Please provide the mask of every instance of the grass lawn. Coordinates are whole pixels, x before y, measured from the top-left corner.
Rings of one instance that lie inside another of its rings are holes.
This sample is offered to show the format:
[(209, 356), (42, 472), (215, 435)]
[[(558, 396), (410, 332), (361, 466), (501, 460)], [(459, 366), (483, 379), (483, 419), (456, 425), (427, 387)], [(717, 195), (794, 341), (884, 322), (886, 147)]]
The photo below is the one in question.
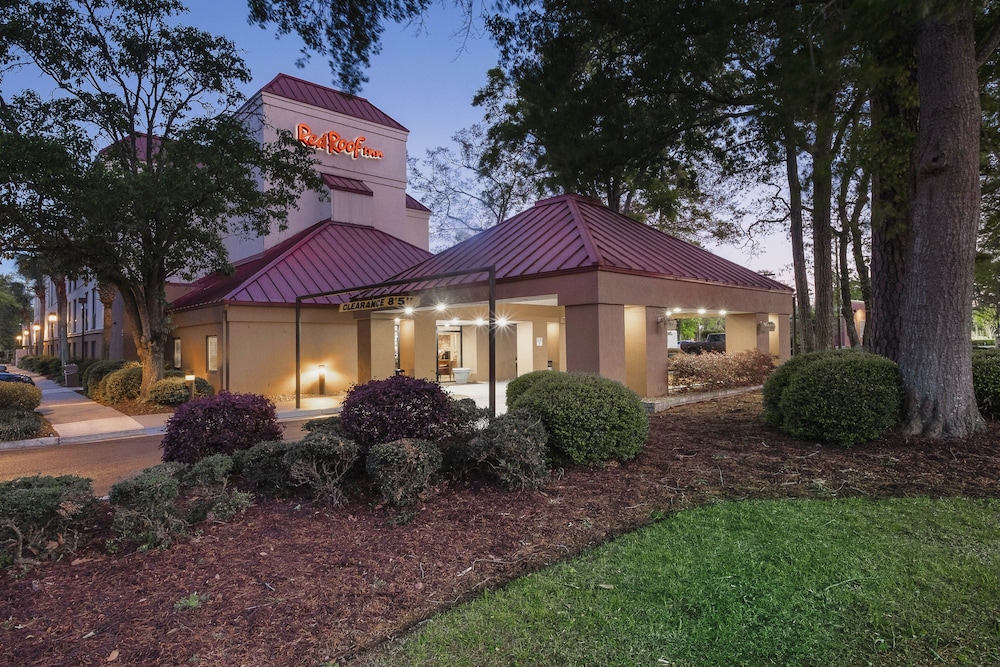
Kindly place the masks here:
[(568, 562), (527, 577), (433, 619), (370, 663), (376, 665), (486, 666), (491, 665), (681, 665), (694, 667), (744, 665), (1000, 665), (1000, 500), (910, 499), (876, 501), (855, 499), (729, 502), (682, 512)]

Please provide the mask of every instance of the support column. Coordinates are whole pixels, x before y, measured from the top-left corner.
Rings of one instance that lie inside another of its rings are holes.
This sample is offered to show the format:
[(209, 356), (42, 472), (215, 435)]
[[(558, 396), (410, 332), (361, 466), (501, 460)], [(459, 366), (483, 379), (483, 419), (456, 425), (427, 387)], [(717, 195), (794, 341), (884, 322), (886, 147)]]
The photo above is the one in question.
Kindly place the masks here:
[(596, 373), (626, 384), (625, 325), (624, 306), (619, 304), (586, 304), (565, 307), (566, 352), (567, 370)]

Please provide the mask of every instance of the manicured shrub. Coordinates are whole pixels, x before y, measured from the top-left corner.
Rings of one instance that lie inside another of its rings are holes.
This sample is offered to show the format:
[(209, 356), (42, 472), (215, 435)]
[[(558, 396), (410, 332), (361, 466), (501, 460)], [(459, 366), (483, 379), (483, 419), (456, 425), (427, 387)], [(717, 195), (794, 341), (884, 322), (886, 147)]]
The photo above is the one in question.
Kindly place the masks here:
[(540, 488), (548, 480), (547, 446), (548, 435), (539, 417), (522, 410), (516, 410), (496, 417), (470, 442), (467, 456), (490, 476), (496, 479), (502, 487), (511, 490), (522, 490)]
[(774, 369), (773, 361), (769, 354), (749, 350), (728, 354), (709, 353), (697, 354), (682, 354), (671, 357), (668, 366), (674, 388), (697, 391), (705, 391), (757, 385), (762, 384)]
[(257, 492), (272, 496), (283, 496), (289, 494), (293, 488), (290, 472), (284, 459), (291, 444), (276, 440), (260, 442), (247, 449), (235, 452), (233, 456), (234, 471), (240, 474)]
[(18, 363), (19, 367), (37, 374), (50, 377), (61, 375), (62, 367), (60, 358), (46, 355), (38, 356), (32, 355), (23, 357)]
[(331, 417), (311, 420), (305, 423), (301, 428), (308, 433), (316, 433), (326, 437), (348, 437), (341, 423), (340, 417)]
[(116, 483), (111, 487), (109, 500), (115, 511), (112, 527), (117, 534), (120, 542), (137, 543), (140, 550), (170, 546), (179, 538), (186, 534), (187, 524), (181, 516), (177, 504), (180, 491), (179, 480), (161, 470), (146, 470), (134, 477)]
[(179, 478), (184, 489), (196, 489), (202, 492), (220, 492), (224, 490), (227, 484), (229, 476), (233, 469), (233, 458), (226, 454), (214, 454), (203, 458), (190, 466)]
[(240, 450), (246, 449), (259, 442), (282, 439), (281, 429), (276, 420), (276, 409), (271, 401), (260, 395), (223, 392), (217, 395), (198, 398), (180, 405), (166, 423), (166, 431), (161, 444), (164, 461), (178, 461), (193, 463), (206, 456), (221, 453), (231, 454)]
[(509, 411), (512, 407), (520, 397), (534, 386), (538, 382), (548, 377), (552, 376), (555, 372), (551, 370), (541, 370), (537, 371), (533, 371), (517, 377), (508, 383), (506, 389), (506, 406)]
[(442, 459), (440, 451), (434, 443), (416, 438), (405, 438), (391, 442), (374, 444), (366, 457), (366, 470), (386, 501), (395, 505), (409, 505), (415, 503), (423, 492), (429, 488), (432, 478), (441, 467)]
[(359, 448), (355, 442), (330, 430), (318, 429), (310, 432), (300, 441), (289, 445), (284, 458), (284, 464), (287, 469), (291, 484), (305, 488), (311, 497), (335, 504), (340, 504), (345, 497), (342, 487), (342, 481), (359, 457)]
[(39, 357), (34, 355), (27, 355), (20, 358), (18, 362), (18, 366), (23, 369), (35, 373), (39, 373)]
[(95, 362), (82, 372), (81, 377), (81, 383), (86, 393), (92, 400), (99, 401), (103, 400), (103, 396), (101, 393), (101, 384), (104, 378), (111, 373), (120, 369), (128, 365), (138, 365), (133, 362), (127, 362), (123, 360), (101, 360)]
[(34, 411), (40, 405), (42, 394), (41, 389), (31, 384), (19, 382), (0, 382), (0, 410)]
[(389, 442), (403, 438), (416, 438), (430, 440), (437, 440), (447, 437), (454, 429), (451, 397), (437, 383), (407, 376), (395, 376), (382, 380), (377, 380), (353, 386), (346, 395), (340, 415), (341, 424), (348, 436), (357, 442), (363, 454), (376, 444)]
[(42, 422), (41, 417), (38, 413), (30, 411), (3, 409), (0, 413), (0, 442), (6, 441), (23, 440), (33, 438), (41, 428)]
[(838, 355), (829, 355), (804, 365), (793, 375), (782, 394), (779, 409), (784, 418), (782, 430), (797, 438), (806, 438), (847, 445), (855, 445), (876, 439), (899, 424), (903, 397), (898, 370), (894, 362), (878, 355), (861, 353)]
[(648, 420), (643, 404), (637, 395), (619, 382), (595, 375), (572, 373), (550, 372), (547, 377), (538, 381), (513, 404), (513, 409), (522, 409), (539, 416), (549, 435), (548, 446), (578, 464), (593, 464), (613, 459), (627, 460), (635, 457), (644, 448), (648, 434)]
[(74, 476), (33, 476), (0, 483), (0, 567), (28, 560), (53, 559), (73, 551), (76, 545), (77, 529), (90, 515), (94, 499), (91, 480)]
[(137, 399), (140, 394), (143, 370), (141, 366), (128, 366), (112, 372), (103, 379), (101, 385), (101, 391), (104, 401), (112, 404), (124, 401)]
[(987, 350), (974, 350), (972, 356), (972, 363), (973, 385), (978, 407), (984, 417), (992, 419), (1000, 418), (1000, 350), (991, 349)]
[[(169, 377), (156, 381), (150, 388), (149, 397), (152, 401), (161, 405), (176, 406), (188, 401), (190, 397), (190, 387), (183, 374), (178, 377)], [(206, 379), (198, 377), (195, 380), (195, 397), (209, 396), (213, 394), (213, 389)]]
[(790, 358), (777, 367), (764, 383), (762, 390), (763, 411), (762, 416), (764, 423), (773, 428), (781, 428), (784, 422), (785, 417), (780, 407), (781, 398), (790, 381), (801, 370), (811, 364), (826, 358), (847, 355), (864, 354), (861, 350), (844, 349), (801, 354)]

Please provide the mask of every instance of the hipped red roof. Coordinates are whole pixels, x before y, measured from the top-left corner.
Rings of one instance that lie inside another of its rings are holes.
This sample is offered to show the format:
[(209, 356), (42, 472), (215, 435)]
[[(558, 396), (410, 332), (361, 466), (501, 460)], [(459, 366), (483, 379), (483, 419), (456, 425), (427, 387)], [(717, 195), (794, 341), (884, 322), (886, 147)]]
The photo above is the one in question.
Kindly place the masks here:
[(408, 129), (390, 117), (366, 99), (345, 93), (285, 74), (279, 74), (260, 90), (298, 102), (361, 119), (408, 133)]
[[(495, 266), (497, 280), (511, 280), (556, 273), (597, 269), (771, 291), (792, 292), (791, 288), (746, 268), (613, 211), (595, 201), (575, 195), (564, 195), (537, 202), (533, 207), (402, 272), (396, 279), (414, 278), (491, 266)], [(482, 281), (483, 276), (471, 275), (434, 282), (434, 284), (458, 284)], [(430, 285), (418, 283), (417, 290)]]
[[(332, 291), (377, 283), (431, 256), (429, 252), (371, 227), (328, 221), (318, 223), (260, 254), (237, 263), (233, 275), (227, 276), (217, 273), (204, 277), (195, 283), (193, 289), (172, 303), (171, 310), (180, 310), (220, 303), (259, 304), (294, 304), (297, 296)], [(313, 299), (309, 303), (334, 304), (346, 302), (351, 294)]]

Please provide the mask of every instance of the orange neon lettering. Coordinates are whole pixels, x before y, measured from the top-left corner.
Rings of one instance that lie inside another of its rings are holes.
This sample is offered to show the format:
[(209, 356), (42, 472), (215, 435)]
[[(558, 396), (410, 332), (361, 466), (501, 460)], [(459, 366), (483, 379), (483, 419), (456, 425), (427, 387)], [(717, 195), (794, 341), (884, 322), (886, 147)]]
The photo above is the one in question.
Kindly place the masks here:
[(356, 160), (359, 156), (370, 159), (382, 159), (385, 154), (380, 150), (372, 149), (364, 145), (366, 137), (362, 135), (351, 141), (344, 139), (335, 131), (330, 131), (318, 136), (313, 134), (311, 129), (306, 123), (299, 123), (296, 127), (296, 135), (299, 142), (329, 154), (346, 154)]

